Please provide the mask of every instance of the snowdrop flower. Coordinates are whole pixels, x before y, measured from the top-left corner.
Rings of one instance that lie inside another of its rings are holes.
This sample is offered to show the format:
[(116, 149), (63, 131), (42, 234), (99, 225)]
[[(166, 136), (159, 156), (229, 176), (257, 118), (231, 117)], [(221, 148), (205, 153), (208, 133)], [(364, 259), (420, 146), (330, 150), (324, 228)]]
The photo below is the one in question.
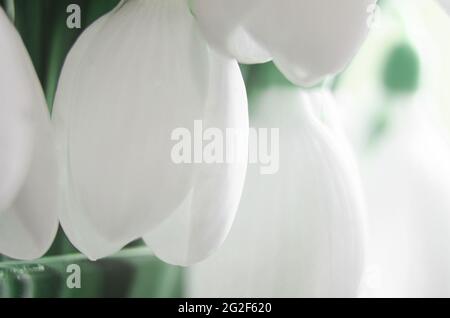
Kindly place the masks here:
[[(83, 33), (68, 55), (60, 78), (54, 109), (54, 121), (59, 137), (58, 147), (64, 167), (65, 205), (60, 215), (61, 224), (72, 243), (92, 260), (112, 254), (131, 241), (146, 235), (146, 240), (157, 256), (170, 263), (184, 265), (199, 261), (209, 255), (224, 239), (231, 226), (240, 198), (246, 171), (246, 161), (233, 163), (176, 165), (172, 160), (171, 153), (174, 142), (170, 139), (175, 128), (192, 129), (195, 120), (203, 120), (204, 127), (235, 128), (248, 133), (248, 118), (245, 88), (237, 62), (211, 50), (197, 28), (186, 1), (174, 0), (124, 0), (111, 12), (97, 21)], [(248, 146), (246, 142), (234, 145), (233, 151), (246, 157)]]
[(57, 217), (58, 202), (56, 157), (50, 120), (45, 100), (36, 74), (24, 45), (20, 37), (0, 7), (0, 166), (0, 253), (16, 259), (34, 259), (43, 255), (50, 246), (56, 233), (58, 224)]
[(347, 143), (341, 134), (333, 132), (334, 120), (329, 121), (330, 127), (320, 120), (323, 113), (336, 105), (324, 105), (334, 101), (327, 91), (310, 93), (294, 88), (272, 86), (250, 99), (254, 112), (251, 117), (251, 127), (278, 127), (280, 138), (280, 168), (278, 173), (273, 175), (261, 175), (257, 166), (250, 165), (238, 214), (230, 234), (220, 251), (207, 260), (191, 268), (189, 286), (190, 296), (197, 297), (349, 297), (357, 295), (364, 266), (365, 225), (364, 216), (364, 205), (358, 173)]
[(354, 55), (364, 39), (370, 25), (371, 16), (377, 0), (246, 0), (192, 0), (193, 11), (205, 35), (212, 45), (243, 63), (261, 63), (272, 59), (285, 76), (294, 83), (301, 85), (313, 85), (329, 74), (333, 74), (341, 71)]

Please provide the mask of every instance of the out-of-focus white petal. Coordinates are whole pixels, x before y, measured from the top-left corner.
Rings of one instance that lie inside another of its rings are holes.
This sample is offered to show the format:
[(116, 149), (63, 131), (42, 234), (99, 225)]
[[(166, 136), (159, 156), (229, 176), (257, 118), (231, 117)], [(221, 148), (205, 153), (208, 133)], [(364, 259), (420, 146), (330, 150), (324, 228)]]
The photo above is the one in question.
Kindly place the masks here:
[(233, 129), (237, 132), (233, 151), (237, 160), (230, 163), (208, 164), (196, 165), (194, 173), (194, 181), (189, 195), (173, 215), (161, 225), (144, 237), (145, 240), (158, 257), (169, 263), (180, 265), (189, 265), (205, 259), (210, 254), (223, 242), (231, 227), (240, 200), (246, 172), (248, 144), (247, 140), (249, 123), (244, 83), (237, 64), (212, 53), (212, 63), (211, 78), (216, 79), (210, 88), (210, 93), (208, 97), (205, 122), (207, 127), (218, 128), (225, 133), (229, 129)]
[[(215, 0), (193, 0), (193, 10), (206, 37), (217, 47), (236, 57), (240, 61), (246, 63), (267, 61), (267, 57), (272, 57), (274, 62), (289, 80), (300, 85), (313, 85), (327, 75), (339, 72), (343, 69), (354, 55), (364, 39), (369, 29), (370, 17), (374, 12), (371, 8), (377, 0), (265, 0), (243, 1)], [(239, 48), (239, 55), (232, 49)], [(243, 52), (248, 48), (248, 52)]]
[[(66, 205), (60, 216), (62, 225), (72, 243), (90, 258), (95, 259), (108, 255), (129, 242), (144, 235), (172, 214), (190, 193), (194, 181), (195, 165), (174, 164), (171, 157), (171, 134), (178, 127), (192, 129), (195, 120), (207, 118), (211, 104), (226, 111), (231, 98), (226, 96), (220, 100), (208, 101), (209, 97), (218, 86), (225, 86), (224, 79), (214, 76), (217, 69), (234, 73), (233, 78), (240, 76), (236, 63), (224, 58), (218, 58), (212, 53), (199, 33), (185, 1), (164, 0), (139, 1), (131, 0), (120, 4), (117, 8), (88, 29), (77, 42), (67, 58), (61, 77), (55, 102), (54, 121), (60, 137), (59, 144), (67, 191), (65, 197)], [(244, 97), (240, 105), (247, 104)]]
[[(380, 26), (368, 39), (361, 53), (341, 80), (336, 93), (340, 101), (345, 99), (347, 125), (348, 135), (352, 137), (360, 158), (362, 174), (367, 196), (370, 237), (368, 249), (368, 267), (366, 283), (362, 296), (389, 297), (445, 297), (450, 295), (450, 250), (449, 246), (450, 176), (450, 148), (445, 136), (448, 132), (448, 106), (450, 101), (446, 81), (450, 70), (447, 57), (450, 53), (446, 40), (449, 33), (449, 19), (433, 1), (426, 0), (406, 1), (397, 0), (386, 2), (381, 14)], [(379, 70), (384, 67), (394, 47), (406, 42), (417, 55), (420, 63), (414, 67), (420, 67), (418, 86), (418, 91), (401, 97), (387, 94), (382, 85)]]
[(11, 181), (10, 177), (14, 177), (13, 186), (6, 184), (5, 188), (13, 189), (6, 205), (1, 205), (0, 226), (0, 252), (12, 258), (25, 259), (33, 259), (42, 256), (50, 246), (57, 231), (58, 191), (56, 156), (52, 130), (45, 100), (37, 77), (25, 48), (18, 34), (0, 9), (0, 78), (0, 138), (1, 142), (0, 165), (1, 185), (5, 181)]
[(375, 284), (367, 287), (366, 296), (387, 297), (445, 297), (450, 295), (450, 212), (450, 145), (437, 127), (427, 114), (427, 106), (426, 99), (415, 100), (410, 98), (398, 102), (396, 115), (392, 117), (390, 129), (376, 148), (367, 155), (363, 167), (363, 173), (370, 210), (369, 218), (371, 234), (370, 243), (370, 264), (376, 275)]
[(192, 268), (190, 287), (191, 297), (246, 297), (357, 296), (364, 260), (364, 207), (358, 175), (353, 161), (343, 149), (341, 140), (313, 114), (313, 107), (311, 95), (291, 88), (271, 88), (254, 99), (254, 116), (251, 120), (251, 126), (261, 128), (279, 128), (280, 142), (279, 172), (272, 175), (261, 175), (257, 165), (250, 165), (238, 214), (228, 239), (220, 250), (208, 260)]
[(448, 0), (438, 0), (438, 1), (445, 10), (449, 13), (450, 13), (450, 1)]

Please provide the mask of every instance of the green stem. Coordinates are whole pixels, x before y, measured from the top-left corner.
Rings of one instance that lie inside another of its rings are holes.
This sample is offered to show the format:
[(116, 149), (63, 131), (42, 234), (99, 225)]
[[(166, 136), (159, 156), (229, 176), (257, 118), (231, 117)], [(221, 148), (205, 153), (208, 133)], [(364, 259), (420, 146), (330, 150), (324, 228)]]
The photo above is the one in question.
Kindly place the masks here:
[(5, 7), (6, 13), (12, 22), (14, 23), (15, 19), (15, 0), (5, 0)]

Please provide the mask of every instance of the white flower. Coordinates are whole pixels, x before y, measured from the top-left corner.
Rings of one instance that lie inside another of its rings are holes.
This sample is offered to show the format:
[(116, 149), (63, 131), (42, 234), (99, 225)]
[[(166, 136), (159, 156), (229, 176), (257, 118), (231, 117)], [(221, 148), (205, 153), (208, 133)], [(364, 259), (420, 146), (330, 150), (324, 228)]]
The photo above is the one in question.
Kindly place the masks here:
[(365, 37), (369, 27), (371, 9), (376, 0), (218, 0), (193, 0), (192, 8), (203, 32), (212, 45), (243, 63), (260, 63), (265, 62), (273, 58), (274, 62), (289, 80), (300, 85), (312, 85), (319, 81), (326, 75), (340, 72), (354, 55)]
[(336, 129), (334, 120), (327, 119), (326, 126), (319, 118), (330, 111), (335, 107), (333, 97), (327, 91), (309, 93), (293, 88), (273, 86), (251, 99), (253, 114), (251, 118), (252, 127), (274, 127), (280, 129), (280, 169), (276, 175), (261, 175), (257, 166), (250, 165), (239, 211), (228, 239), (217, 253), (207, 260), (193, 267), (190, 280), (190, 297), (348, 297), (357, 296), (364, 265), (365, 239), (365, 209), (358, 172), (346, 141), (340, 131)]
[[(205, 126), (248, 130), (247, 104), (244, 84), (237, 62), (212, 51), (200, 34), (186, 2), (178, 0), (129, 0), (119, 4), (117, 8), (97, 21), (84, 32), (67, 57), (58, 87), (54, 110), (54, 121), (58, 134), (61, 159), (64, 166), (65, 205), (60, 215), (61, 224), (72, 243), (91, 259), (97, 259), (113, 253), (131, 241), (147, 234), (147, 242), (161, 258), (170, 263), (185, 265), (201, 260), (210, 254), (224, 239), (231, 226), (239, 202), (247, 163), (177, 165), (171, 159), (171, 133), (180, 126), (191, 130), (195, 120), (203, 120)], [(232, 149), (245, 157), (248, 145), (244, 142)]]
[(42, 256), (50, 246), (57, 230), (58, 222), (57, 217), (58, 201), (56, 157), (50, 120), (45, 100), (37, 76), (21, 39), (1, 8), (0, 11), (0, 170), (0, 253), (16, 259), (33, 259)]

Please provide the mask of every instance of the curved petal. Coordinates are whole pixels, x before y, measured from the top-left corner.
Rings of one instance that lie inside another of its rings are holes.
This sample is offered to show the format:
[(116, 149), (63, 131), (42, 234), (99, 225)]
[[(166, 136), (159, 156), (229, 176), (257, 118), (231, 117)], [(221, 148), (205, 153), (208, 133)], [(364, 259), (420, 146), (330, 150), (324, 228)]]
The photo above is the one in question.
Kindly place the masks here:
[(279, 128), (279, 172), (272, 175), (260, 175), (260, 166), (250, 165), (239, 211), (229, 237), (220, 251), (209, 259), (193, 268), (190, 285), (193, 297), (273, 297), (356, 296), (363, 270), (365, 234), (364, 221), (364, 207), (358, 174), (348, 153), (342, 151), (341, 141), (312, 114), (312, 99), (309, 95), (290, 88), (272, 88), (253, 99), (255, 112), (251, 122), (252, 127), (263, 128)]
[[(6, 132), (0, 134), (0, 139), (4, 139), (11, 148), (2, 143), (1, 164), (1, 169), (6, 168), (6, 179), (11, 170), (20, 169), (20, 182), (16, 182), (19, 187), (13, 198), (0, 216), (0, 252), (12, 258), (25, 259), (34, 259), (43, 255), (50, 246), (56, 234), (58, 223), (57, 213), (58, 209), (58, 186), (56, 156), (52, 129), (46, 103), (37, 77), (25, 48), (17, 33), (0, 9), (0, 42), (2, 49), (0, 56), (0, 67), (3, 71), (0, 75), (0, 97), (5, 103), (0, 105), (0, 111), (5, 115), (0, 117), (0, 130)], [(12, 156), (14, 161), (12, 166), (7, 164), (8, 156)], [(5, 171), (1, 170), (2, 178)]]
[(158, 257), (169, 263), (186, 266), (201, 261), (211, 254), (224, 240), (230, 229), (240, 200), (246, 172), (248, 145), (248, 119), (245, 86), (237, 63), (212, 53), (211, 65), (211, 78), (216, 80), (210, 86), (205, 119), (205, 132), (208, 128), (219, 129), (223, 132), (222, 136), (231, 141), (226, 147), (226, 153), (233, 151), (235, 159), (221, 163), (211, 163), (196, 164), (194, 180), (189, 194), (174, 214), (167, 220), (143, 238)]
[(0, 214), (11, 205), (26, 177), (31, 156), (33, 141), (31, 114), (35, 96), (33, 84), (29, 77), (28, 61), (24, 63), (28, 57), (21, 40), (16, 31), (1, 8), (0, 9), (0, 58), (0, 67), (1, 71), (0, 78), (0, 172)]
[(121, 249), (125, 242), (118, 242), (106, 240), (97, 232), (95, 228), (83, 214), (78, 212), (81, 208), (74, 194), (74, 190), (70, 180), (70, 174), (65, 164), (67, 157), (65, 150), (67, 139), (67, 131), (65, 127), (69, 119), (70, 114), (67, 107), (65, 108), (57, 106), (70, 100), (72, 92), (68, 89), (62, 89), (62, 87), (70, 87), (71, 83), (75, 80), (78, 72), (78, 63), (70, 61), (80, 61), (85, 53), (94, 37), (103, 24), (107, 16), (104, 16), (93, 23), (86, 31), (82, 33), (67, 57), (63, 72), (58, 84), (58, 88), (52, 115), (53, 120), (57, 133), (57, 150), (60, 161), (61, 169), (63, 189), (62, 209), (59, 214), (60, 221), (66, 235), (70, 240), (72, 244), (91, 258), (95, 258), (99, 255), (109, 255)]
[(252, 12), (258, 8), (258, 4), (261, 0), (230, 0), (226, 1), (218, 0), (194, 0), (192, 3), (192, 9), (203, 33), (211, 45), (230, 56), (237, 59), (241, 63), (249, 64), (269, 62), (271, 59), (270, 53), (259, 45), (248, 33), (243, 25), (243, 21), (250, 18)]
[[(375, 4), (377, 0), (345, 0), (341, 1), (327, 0), (287, 0), (277, 1), (265, 0), (264, 13), (249, 26), (249, 31), (262, 46), (269, 48), (276, 64), (289, 80), (300, 85), (313, 85), (329, 74), (341, 72), (357, 51), (365, 37), (369, 28), (368, 24), (371, 5)], [(266, 17), (270, 17), (268, 22)]]
[(180, 127), (191, 128), (195, 120), (204, 118), (209, 94), (209, 83), (218, 80), (211, 77), (211, 68), (228, 65), (228, 60), (215, 60), (206, 43), (198, 32), (187, 5), (184, 1), (151, 0), (147, 1), (126, 1), (86, 31), (74, 46), (66, 60), (58, 88), (54, 111), (54, 121), (60, 135), (59, 146), (67, 188), (65, 209), (60, 216), (62, 225), (72, 243), (90, 258), (95, 259), (108, 255), (132, 240), (141, 237), (169, 216), (183, 201), (190, 191), (194, 173), (194, 166), (174, 164), (171, 157), (172, 144), (170, 139), (173, 131)]
[[(215, 43), (221, 43), (219, 47), (226, 48), (228, 53), (232, 53), (229, 42), (232, 34), (229, 30), (241, 30), (246, 35), (245, 39), (251, 39), (254, 45), (248, 46), (253, 49), (255, 45), (272, 56), (275, 63), (288, 79), (298, 85), (312, 85), (317, 83), (325, 76), (339, 72), (346, 66), (356, 52), (365, 37), (368, 30), (369, 15), (373, 13), (370, 8), (377, 0), (271, 0), (245, 1), (241, 1), (241, 5), (229, 5), (227, 0), (194, 0), (194, 11), (205, 34)], [(252, 54), (258, 55), (249, 50), (246, 60), (241, 62), (251, 61)], [(243, 51), (248, 45), (234, 44)]]

